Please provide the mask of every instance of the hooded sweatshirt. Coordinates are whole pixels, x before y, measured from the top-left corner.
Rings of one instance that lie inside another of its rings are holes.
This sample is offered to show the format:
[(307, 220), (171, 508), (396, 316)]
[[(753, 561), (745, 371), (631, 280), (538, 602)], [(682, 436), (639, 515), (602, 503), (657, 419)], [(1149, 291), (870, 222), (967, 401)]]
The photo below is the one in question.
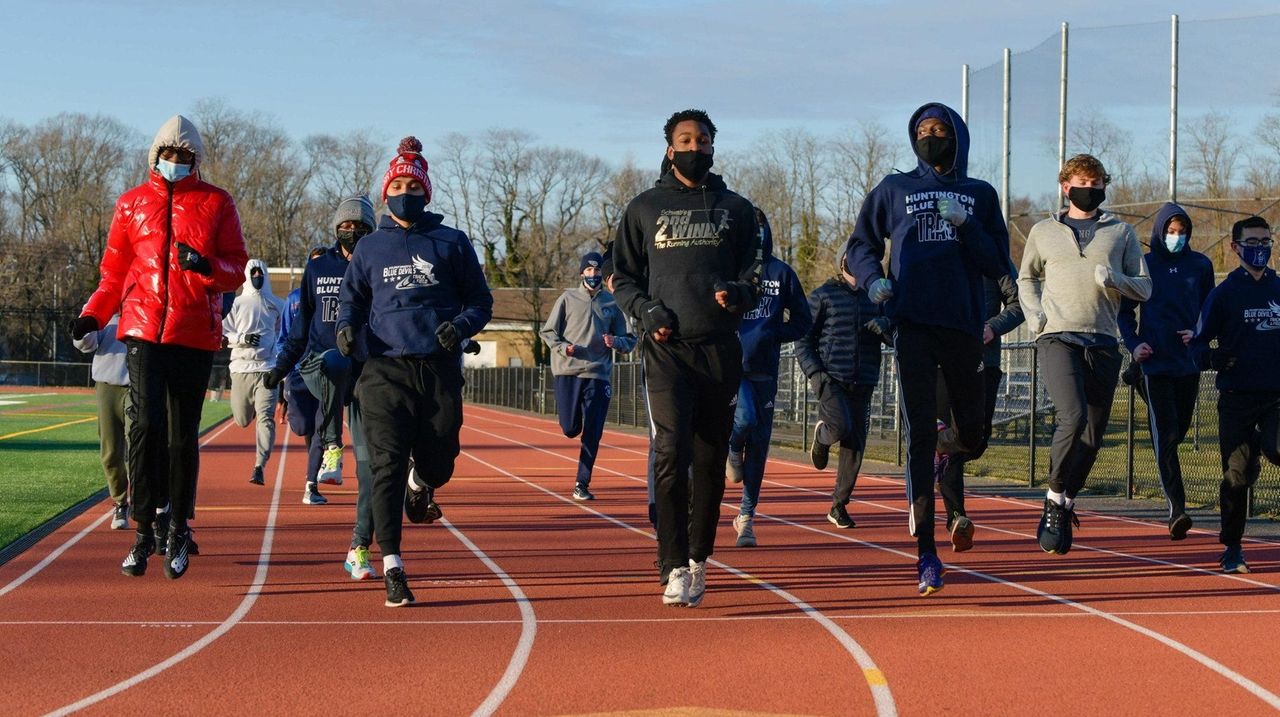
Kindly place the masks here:
[(778, 376), (781, 345), (799, 340), (808, 332), (812, 324), (812, 319), (804, 291), (794, 270), (785, 262), (773, 256), (773, 240), (767, 218), (760, 225), (763, 261), (760, 276), (760, 298), (755, 308), (745, 314), (739, 332), (743, 353), (743, 369), (746, 374), (764, 374), (774, 378)]
[[(1215, 385), (1221, 391), (1260, 392), (1280, 392), (1280, 371), (1276, 371), (1276, 361), (1280, 354), (1280, 278), (1273, 269), (1266, 268), (1256, 281), (1245, 267), (1240, 267), (1227, 275), (1223, 282), (1213, 289), (1205, 303), (1190, 347), (1199, 367), (1209, 368), (1211, 353), (1234, 358), (1236, 364), (1229, 370), (1218, 371)], [(1210, 344), (1216, 338), (1219, 348), (1211, 351)]]
[(339, 295), (336, 332), (349, 325), (358, 331), (367, 328), (366, 340), (369, 358), (389, 357), (449, 358), (460, 362), (460, 350), (449, 352), (439, 345), (435, 331), (442, 322), (451, 321), (464, 339), (475, 336), (491, 319), (493, 299), (472, 244), (464, 232), (443, 224), (441, 215), (427, 212), (422, 219), (405, 229), (388, 216), (383, 218), (378, 229), (360, 240), (343, 279)]
[[(284, 311), (284, 302), (272, 293), (266, 262), (260, 259), (251, 259), (245, 269), (245, 279), (242, 292), (235, 300), (228, 315), (223, 321), (223, 333), (231, 350), (229, 369), (231, 373), (259, 373), (269, 371), (273, 366), (277, 351), (277, 338)], [(263, 282), (261, 289), (254, 289), (250, 275), (255, 267), (262, 272)], [(247, 339), (248, 334), (258, 334), (260, 338), (256, 346), (250, 345)]]
[[(609, 292), (603, 288), (593, 294), (581, 285), (565, 291), (556, 301), (539, 333), (552, 353), (552, 371), (554, 375), (610, 380), (613, 363), (613, 352), (628, 353), (636, 346), (637, 338), (628, 332), (626, 318)], [(607, 334), (614, 337), (614, 348), (605, 347), (602, 337)], [(571, 345), (575, 348), (572, 355), (567, 355), (566, 350)]]
[[(1145, 259), (1152, 284), (1151, 298), (1141, 304), (1140, 319), (1136, 316), (1139, 303), (1127, 297), (1122, 300), (1118, 320), (1119, 331), (1130, 353), (1145, 342), (1153, 349), (1152, 355), (1140, 364), (1144, 374), (1154, 376), (1186, 376), (1199, 372), (1190, 350), (1176, 332), (1183, 330), (1194, 330), (1203, 304), (1214, 287), (1214, 273), (1212, 263), (1206, 256), (1190, 248), (1191, 220), (1178, 204), (1166, 203), (1157, 212), (1152, 224), (1150, 247)], [(1179, 216), (1187, 226), (1187, 245), (1177, 253), (1170, 253), (1164, 241), (1170, 221)]]
[(125, 344), (117, 339), (119, 316), (114, 314), (106, 325), (98, 331), (88, 332), (81, 340), (73, 340), (73, 345), (82, 352), (94, 354), (91, 366), (91, 377), (95, 383), (103, 383), (116, 386), (129, 386), (129, 378)]
[[(952, 109), (939, 103), (929, 103), (916, 110), (908, 124), (908, 138), (914, 152), (916, 126), (926, 110), (944, 113), (955, 137), (955, 156), (950, 170), (942, 175), (921, 158), (915, 171), (886, 176), (867, 196), (845, 249), (846, 265), (860, 287), (868, 287), (885, 276), (881, 268), (886, 240), (893, 242), (887, 277), (893, 281), (894, 295), (886, 304), (885, 313), (897, 323), (948, 327), (980, 338), (985, 318), (982, 276), (997, 280), (1009, 269), (1009, 239), (997, 192), (986, 182), (966, 175), (970, 140), (966, 124)], [(970, 216), (957, 228), (936, 212), (939, 198), (955, 199)]]
[[(638, 320), (642, 329), (646, 303), (660, 300), (676, 318), (672, 341), (699, 343), (735, 338), (742, 312), (757, 302), (760, 241), (752, 204), (727, 188), (720, 176), (709, 173), (700, 186), (688, 189), (669, 171), (658, 180), (656, 186), (637, 195), (627, 207), (620, 222), (614, 245), (614, 296), (626, 312)], [(737, 312), (721, 307), (715, 298), (716, 284), (722, 281), (739, 300)]]

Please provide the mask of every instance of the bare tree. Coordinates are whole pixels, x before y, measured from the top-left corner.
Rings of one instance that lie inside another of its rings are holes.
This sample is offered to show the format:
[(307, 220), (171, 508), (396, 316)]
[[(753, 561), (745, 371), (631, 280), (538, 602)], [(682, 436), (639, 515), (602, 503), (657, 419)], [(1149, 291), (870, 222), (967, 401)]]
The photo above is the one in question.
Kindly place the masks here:
[(1197, 187), (1206, 198), (1218, 198), (1227, 196), (1232, 189), (1232, 182), (1241, 151), (1238, 143), (1232, 134), (1232, 122), (1228, 115), (1216, 112), (1210, 112), (1191, 122), (1188, 131), (1190, 138), (1190, 156), (1187, 165), (1188, 173)]

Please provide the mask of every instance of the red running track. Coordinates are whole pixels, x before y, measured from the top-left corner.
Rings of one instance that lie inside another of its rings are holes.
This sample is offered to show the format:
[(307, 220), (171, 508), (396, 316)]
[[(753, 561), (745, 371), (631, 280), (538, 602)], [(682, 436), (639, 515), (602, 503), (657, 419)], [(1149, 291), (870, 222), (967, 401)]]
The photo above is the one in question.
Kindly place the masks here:
[(946, 590), (924, 599), (915, 594), (914, 543), (907, 535), (902, 480), (863, 475), (851, 506), (858, 528), (838, 531), (824, 519), (833, 475), (792, 463), (771, 461), (756, 526), (761, 548), (731, 547), (738, 490), (730, 485), (706, 598), (697, 610), (662, 607), (646, 510), (644, 437), (608, 431), (592, 487), (599, 499), (585, 504), (570, 500), (578, 448), (549, 420), (469, 405), (457, 475), (438, 495), (448, 522), (405, 529), (405, 565), (420, 605), (398, 610), (384, 608), (382, 581), (351, 582), (341, 568), (354, 513), (355, 479), (328, 491), (328, 506), (301, 505), (302, 443), (292, 435), (272, 458), (265, 488), (246, 483), (253, 456), (253, 431), (228, 424), (206, 437), (195, 533), (202, 549), (183, 580), (167, 581), (156, 558), (141, 580), (118, 573), (132, 533), (107, 529), (105, 503), (70, 523), (0, 569), (0, 665), (9, 688), (0, 693), (0, 714), (90, 713), (279, 714), (284, 712), (543, 715), (634, 714), (798, 715), (1070, 712), (1078, 714), (1262, 714), (1280, 711), (1280, 672), (1274, 665), (1274, 633), (1280, 621), (1280, 544), (1250, 544), (1251, 576), (1215, 573), (1216, 541), (1207, 531), (1171, 544), (1159, 526), (1086, 514), (1071, 555), (1047, 557), (1033, 541), (1039, 507), (1023, 501), (973, 496), (968, 507), (979, 528), (973, 552), (941, 555), (949, 567)]

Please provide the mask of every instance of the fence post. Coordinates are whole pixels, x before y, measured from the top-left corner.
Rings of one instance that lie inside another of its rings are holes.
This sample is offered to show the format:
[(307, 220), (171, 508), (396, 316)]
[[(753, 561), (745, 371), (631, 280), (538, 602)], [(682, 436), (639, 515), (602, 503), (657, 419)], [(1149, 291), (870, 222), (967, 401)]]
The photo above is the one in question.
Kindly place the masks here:
[(1029, 424), (1028, 434), (1029, 438), (1029, 456), (1028, 483), (1029, 487), (1035, 487), (1037, 452), (1036, 433), (1038, 426), (1038, 412), (1037, 408), (1038, 394), (1038, 350), (1036, 344), (1032, 343), (1030, 347), (1031, 355), (1030, 393)]
[(1126, 498), (1130, 499), (1134, 498), (1134, 454), (1135, 409), (1134, 400), (1135, 392), (1133, 386), (1128, 386), (1128, 405), (1126, 425), (1127, 456), (1126, 463)]

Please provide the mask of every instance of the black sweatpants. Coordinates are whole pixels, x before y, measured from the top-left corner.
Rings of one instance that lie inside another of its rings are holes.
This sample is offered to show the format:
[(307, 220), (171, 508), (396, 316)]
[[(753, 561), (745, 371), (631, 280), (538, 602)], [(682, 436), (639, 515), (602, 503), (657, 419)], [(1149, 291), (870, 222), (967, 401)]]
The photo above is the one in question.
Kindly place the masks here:
[(643, 355), (654, 452), (654, 487), (657, 517), (658, 557), (663, 569), (687, 566), (689, 559), (700, 562), (712, 555), (724, 486), (725, 466), (734, 413), (734, 402), (742, 375), (740, 341), (734, 336), (696, 344), (673, 341), (659, 344), (646, 335)]
[(934, 496), (933, 459), (938, 443), (937, 418), (937, 383), (940, 375), (944, 378), (952, 401), (954, 422), (950, 450), (959, 453), (973, 453), (982, 445), (985, 388), (983, 373), (983, 349), (980, 337), (949, 328), (905, 323), (899, 327), (895, 341), (895, 361), (897, 366), (901, 409), (906, 426), (907, 465), (905, 470), (907, 494), (910, 504), (909, 531), (916, 537), (920, 554), (936, 553), (934, 534)]
[(199, 424), (214, 357), (213, 352), (181, 346), (153, 343), (127, 338), (127, 365), (130, 377), (131, 423), (128, 445), (128, 463), (131, 480), (131, 513), (141, 532), (151, 532), (156, 509), (171, 503), (171, 521), (181, 528), (193, 517), (199, 465)]
[(818, 415), (821, 425), (816, 432), (816, 440), (830, 446), (839, 446), (835, 488), (832, 495), (833, 503), (843, 506), (848, 504), (855, 486), (865, 452), (870, 418), (871, 399), (875, 386), (869, 385), (845, 384), (831, 378), (821, 385), (818, 397)]
[(1223, 472), (1223, 479), (1220, 487), (1221, 543), (1228, 546), (1240, 546), (1247, 518), (1247, 489), (1256, 482), (1261, 470), (1260, 456), (1264, 456), (1273, 464), (1280, 465), (1280, 392), (1262, 392), (1221, 391), (1218, 402), (1220, 447)]
[[(977, 450), (967, 454), (957, 454), (950, 456), (938, 479), (938, 487), (946, 512), (948, 530), (956, 514), (966, 515), (964, 503), (964, 470), (967, 462), (978, 458), (985, 452), (992, 433), (992, 424), (1000, 383), (1004, 375), (998, 366), (986, 365), (984, 369), (984, 422), (981, 442)], [(940, 373), (938, 384), (938, 419), (946, 423), (949, 431), (955, 422), (953, 406), (946, 383)]]
[(1037, 344), (1041, 375), (1056, 411), (1056, 424), (1052, 442), (1048, 488), (1064, 495), (1073, 500), (1083, 487), (1103, 442), (1119, 376), (1122, 359), (1117, 346), (1084, 347), (1049, 335), (1038, 340)]
[(1178, 447), (1185, 438), (1192, 421), (1198, 395), (1200, 375), (1196, 373), (1184, 376), (1144, 376), (1138, 391), (1147, 403), (1149, 423), (1159, 478), (1170, 509), (1169, 520), (1186, 512), (1185, 492), (1178, 453)]
[(356, 384), (355, 394), (360, 403), (373, 483), (372, 508), (374, 534), (383, 556), (400, 554), (403, 508), (410, 456), (414, 461), (418, 476), (431, 488), (438, 488), (450, 480), (460, 448), (459, 435), (462, 424), (462, 394), (463, 378), (460, 364), (455, 357), (438, 360), (376, 357), (367, 362)]

